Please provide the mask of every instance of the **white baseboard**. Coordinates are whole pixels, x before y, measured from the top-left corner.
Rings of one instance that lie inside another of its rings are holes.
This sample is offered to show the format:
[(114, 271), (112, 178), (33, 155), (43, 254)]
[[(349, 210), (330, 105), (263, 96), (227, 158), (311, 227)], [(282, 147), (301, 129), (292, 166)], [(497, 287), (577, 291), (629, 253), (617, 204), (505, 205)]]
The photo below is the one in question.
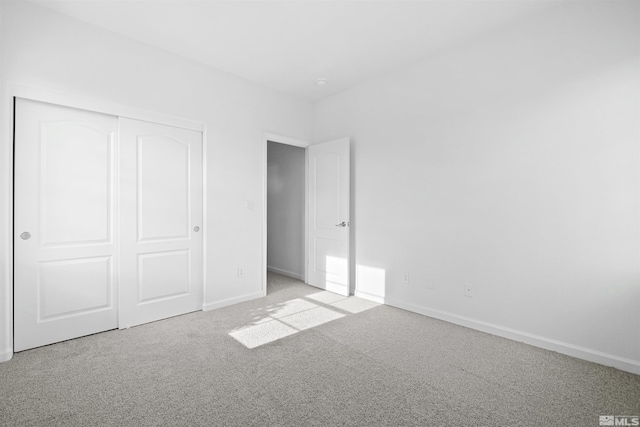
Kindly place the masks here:
[(548, 338), (485, 322), (443, 311), (428, 308), (356, 290), (355, 295), (360, 297), (420, 314), (483, 332), (498, 336), (580, 359), (611, 367), (638, 375), (640, 375), (640, 361), (633, 360)]
[(272, 272), (275, 273), (293, 278), (299, 280), (304, 281), (304, 277), (300, 274), (292, 272), (282, 269), (271, 266), (267, 266), (267, 270)]
[(265, 293), (262, 291), (252, 293), (243, 295), (236, 297), (213, 302), (204, 304), (203, 307), (203, 311), (208, 311), (232, 305), (244, 302), (263, 297), (265, 296)]
[(13, 352), (11, 348), (1, 352), (0, 353), (0, 363), (8, 361), (12, 359), (14, 353)]

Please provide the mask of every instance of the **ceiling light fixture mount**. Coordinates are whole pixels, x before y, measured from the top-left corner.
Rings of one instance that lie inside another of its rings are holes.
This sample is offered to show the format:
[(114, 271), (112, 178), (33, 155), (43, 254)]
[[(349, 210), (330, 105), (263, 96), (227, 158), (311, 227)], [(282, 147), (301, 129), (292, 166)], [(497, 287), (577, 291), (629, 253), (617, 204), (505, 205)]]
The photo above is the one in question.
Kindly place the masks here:
[(325, 78), (320, 77), (322, 78), (316, 78), (316, 84), (319, 86), (324, 86), (328, 84), (328, 80)]

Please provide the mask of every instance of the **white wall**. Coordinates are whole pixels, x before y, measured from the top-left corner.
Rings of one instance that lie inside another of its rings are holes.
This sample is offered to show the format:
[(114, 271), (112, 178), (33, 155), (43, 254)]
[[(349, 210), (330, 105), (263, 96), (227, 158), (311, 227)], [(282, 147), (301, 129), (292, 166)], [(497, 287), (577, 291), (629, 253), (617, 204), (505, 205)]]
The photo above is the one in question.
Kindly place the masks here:
[(272, 142), (268, 142), (267, 182), (267, 228), (268, 232), (267, 247), (267, 265), (269, 270), (302, 280), (304, 280), (303, 260), (304, 248), (305, 185), (305, 148)]
[[(21, 84), (81, 97), (86, 97), (205, 123), (207, 131), (206, 166), (208, 170), (207, 191), (207, 279), (204, 302), (208, 308), (262, 295), (262, 250), (263, 132), (267, 131), (302, 139), (310, 140), (312, 125), (312, 106), (230, 75), (49, 11), (28, 3), (2, 1), (0, 29), (2, 76), (2, 127), (10, 127), (9, 93), (7, 84)], [(9, 202), (11, 151), (11, 132), (3, 128), (0, 141), (0, 157), (2, 164), (0, 179), (0, 331), (0, 361), (11, 353), (11, 318), (10, 245)], [(237, 279), (237, 266), (245, 268), (245, 278)], [(254, 210), (245, 209), (245, 201), (253, 201)]]
[[(354, 143), (354, 207), (356, 287), (359, 294), (384, 300), (391, 304), (640, 373), (640, 131), (639, 2), (561, 2), (547, 12), (443, 49), (415, 66), (382, 77), (316, 104), (315, 142), (349, 135)], [(474, 284), (475, 296), (466, 298), (462, 291), (466, 283)], [(409, 285), (401, 281), (404, 272), (409, 273)]]

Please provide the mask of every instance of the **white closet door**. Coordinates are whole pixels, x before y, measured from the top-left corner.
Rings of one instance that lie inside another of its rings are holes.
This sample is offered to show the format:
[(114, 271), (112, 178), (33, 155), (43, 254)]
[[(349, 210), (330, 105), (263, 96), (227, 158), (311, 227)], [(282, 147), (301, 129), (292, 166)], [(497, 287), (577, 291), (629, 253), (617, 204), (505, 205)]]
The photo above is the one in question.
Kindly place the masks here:
[(120, 329), (202, 309), (203, 298), (202, 209), (202, 136), (200, 132), (135, 120), (120, 118), (120, 260)]
[(16, 103), (15, 150), (14, 289), (15, 322), (14, 327), (14, 350), (19, 351), (110, 329), (117, 328), (117, 269), (115, 223), (116, 200), (115, 183), (116, 117), (38, 102), (18, 99)]

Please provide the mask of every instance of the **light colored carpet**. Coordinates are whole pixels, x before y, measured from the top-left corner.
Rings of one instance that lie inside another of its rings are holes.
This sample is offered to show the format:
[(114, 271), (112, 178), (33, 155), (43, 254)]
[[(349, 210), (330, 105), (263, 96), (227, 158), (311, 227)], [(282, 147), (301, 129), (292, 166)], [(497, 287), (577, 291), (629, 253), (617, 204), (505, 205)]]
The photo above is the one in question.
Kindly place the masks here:
[(198, 312), (121, 331), (111, 331), (19, 353), (10, 361), (0, 364), (0, 426), (142, 426), (147, 425), (278, 426), (599, 426), (598, 415), (640, 415), (640, 377), (386, 306), (354, 298), (344, 299), (279, 275), (269, 274), (269, 295), (265, 298), (209, 312)]

